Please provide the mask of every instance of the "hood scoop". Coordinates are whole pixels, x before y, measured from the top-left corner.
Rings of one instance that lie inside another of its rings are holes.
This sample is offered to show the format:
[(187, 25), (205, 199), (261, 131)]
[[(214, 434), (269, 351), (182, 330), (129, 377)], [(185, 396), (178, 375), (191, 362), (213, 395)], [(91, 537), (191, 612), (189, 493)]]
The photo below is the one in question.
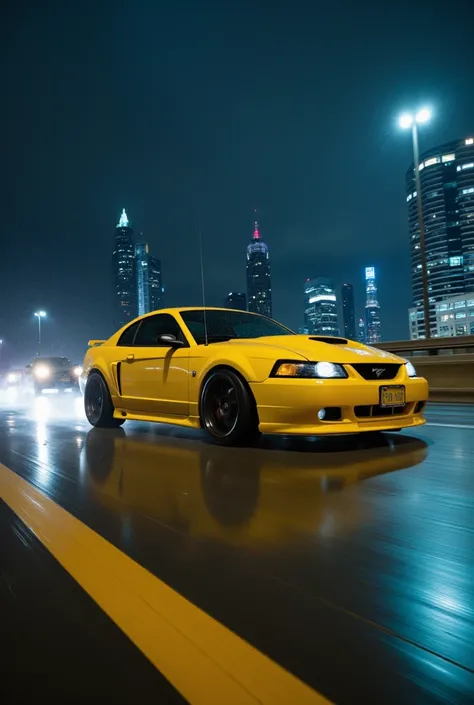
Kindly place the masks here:
[(319, 342), (335, 345), (347, 345), (349, 340), (342, 338), (336, 337), (322, 336), (310, 336), (308, 340), (313, 340)]

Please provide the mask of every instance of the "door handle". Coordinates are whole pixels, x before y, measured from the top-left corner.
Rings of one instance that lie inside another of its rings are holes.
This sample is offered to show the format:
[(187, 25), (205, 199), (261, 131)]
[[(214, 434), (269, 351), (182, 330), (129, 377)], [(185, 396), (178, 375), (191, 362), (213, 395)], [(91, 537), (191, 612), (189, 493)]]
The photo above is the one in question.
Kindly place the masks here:
[(135, 355), (133, 354), (128, 354), (126, 358), (127, 361), (133, 361), (135, 357)]

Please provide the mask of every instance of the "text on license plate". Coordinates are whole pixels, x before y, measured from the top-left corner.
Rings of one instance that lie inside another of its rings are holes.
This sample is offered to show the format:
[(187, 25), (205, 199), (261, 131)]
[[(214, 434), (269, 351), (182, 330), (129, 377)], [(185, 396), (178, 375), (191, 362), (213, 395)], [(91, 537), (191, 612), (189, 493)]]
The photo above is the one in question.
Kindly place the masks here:
[(67, 377), (63, 377), (59, 379), (61, 380), (59, 381), (64, 382), (68, 382), (71, 380)]
[(385, 407), (391, 407), (404, 406), (406, 402), (405, 390), (405, 386), (392, 385), (394, 386), (384, 386), (380, 388), (380, 406)]

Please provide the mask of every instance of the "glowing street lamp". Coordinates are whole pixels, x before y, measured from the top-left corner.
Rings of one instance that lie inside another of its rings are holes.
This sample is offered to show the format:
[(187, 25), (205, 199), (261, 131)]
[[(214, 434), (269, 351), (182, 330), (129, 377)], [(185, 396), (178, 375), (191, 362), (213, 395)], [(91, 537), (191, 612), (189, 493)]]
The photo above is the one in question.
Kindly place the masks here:
[(425, 234), (423, 212), (420, 176), (418, 136), (418, 125), (427, 123), (431, 118), (431, 110), (425, 107), (417, 111), (414, 115), (410, 113), (403, 113), (399, 118), (399, 124), (400, 128), (405, 129), (411, 128), (412, 133), (413, 153), (418, 212), (418, 217), (420, 236), (420, 247), (422, 278), (423, 305), (424, 313), (425, 337), (430, 339), (431, 335), (428, 286), (425, 241)]
[(37, 317), (38, 323), (38, 346), (42, 345), (41, 344), (41, 319), (45, 317), (46, 317), (46, 313), (43, 309), (34, 313), (34, 316)]

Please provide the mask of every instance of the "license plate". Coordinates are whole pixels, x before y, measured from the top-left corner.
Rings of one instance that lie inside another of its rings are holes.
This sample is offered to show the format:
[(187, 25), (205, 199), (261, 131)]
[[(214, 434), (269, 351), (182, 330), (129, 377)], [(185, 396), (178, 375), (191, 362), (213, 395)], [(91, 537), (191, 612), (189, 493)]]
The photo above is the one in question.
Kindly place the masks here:
[(393, 385), (391, 386), (386, 386), (380, 387), (380, 406), (385, 408), (406, 406), (405, 387), (400, 385)]
[(70, 378), (66, 377), (63, 377), (59, 379), (61, 380), (59, 381), (64, 382), (70, 382)]

